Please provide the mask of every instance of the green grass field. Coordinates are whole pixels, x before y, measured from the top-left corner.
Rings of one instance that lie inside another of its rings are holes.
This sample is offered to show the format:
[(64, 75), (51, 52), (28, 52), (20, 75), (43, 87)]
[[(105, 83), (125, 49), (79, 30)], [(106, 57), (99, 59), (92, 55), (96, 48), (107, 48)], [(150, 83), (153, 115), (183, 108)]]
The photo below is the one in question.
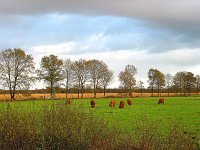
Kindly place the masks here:
[(126, 98), (116, 99), (118, 105), (114, 108), (110, 108), (108, 107), (110, 99), (96, 99), (96, 105), (94, 109), (90, 109), (90, 99), (80, 100), (74, 101), (75, 104), (86, 111), (91, 112), (97, 117), (102, 117), (108, 120), (112, 123), (116, 125), (119, 129), (128, 130), (126, 131), (134, 130), (138, 125), (138, 124), (142, 123), (146, 126), (153, 123), (161, 132), (166, 132), (170, 126), (174, 125), (178, 125), (182, 126), (187, 133), (200, 135), (200, 97), (165, 97), (165, 105), (158, 105), (157, 102), (159, 98), (132, 98), (133, 106), (128, 106), (126, 102), (125, 108), (121, 109), (118, 108), (120, 100), (126, 101)]
[[(120, 109), (118, 107), (121, 100), (127, 101), (127, 98), (107, 98), (95, 99), (96, 104), (95, 108), (90, 108), (90, 99), (78, 99), (72, 100), (70, 106), (66, 106), (72, 108), (77, 108), (86, 112), (90, 114), (92, 113), (95, 117), (99, 118), (103, 118), (108, 121), (109, 125), (114, 126), (122, 132), (129, 132), (133, 131), (134, 132), (136, 128), (142, 124), (147, 127), (150, 124), (154, 124), (154, 127), (158, 129), (161, 133), (165, 134), (172, 125), (179, 125), (185, 129), (183, 130), (189, 134), (196, 134), (200, 137), (200, 97), (165, 97), (165, 105), (158, 105), (157, 102), (159, 98), (154, 97), (152, 98), (132, 98), (133, 104), (132, 106), (128, 106), (126, 102), (125, 107), (126, 108)], [(10, 102), (9, 105), (11, 108), (20, 109), (25, 113), (31, 110), (38, 111), (38, 115), (42, 109), (49, 107), (56, 107), (59, 105), (65, 105), (65, 100), (37, 100), (33, 101), (22, 101)], [(0, 110), (5, 111), (8, 106), (8, 102), (2, 102), (0, 105)], [(113, 108), (109, 108), (109, 100), (117, 100), (117, 105)]]

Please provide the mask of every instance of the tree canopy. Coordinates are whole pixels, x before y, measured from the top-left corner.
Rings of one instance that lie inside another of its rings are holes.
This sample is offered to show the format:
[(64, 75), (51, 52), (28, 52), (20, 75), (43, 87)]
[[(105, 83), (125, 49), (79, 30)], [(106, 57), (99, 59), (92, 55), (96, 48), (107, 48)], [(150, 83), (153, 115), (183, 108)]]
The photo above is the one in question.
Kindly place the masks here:
[(50, 89), (51, 96), (52, 98), (55, 93), (55, 87), (59, 86), (61, 80), (62, 81), (64, 79), (63, 74), (63, 60), (58, 58), (59, 57), (54, 55), (50, 55), (48, 56), (44, 56), (41, 60), (40, 64), (40, 68), (37, 70), (37, 74), (39, 79), (44, 81)]
[(126, 65), (125, 70), (120, 72), (120, 73), (118, 77), (119, 77), (119, 80), (121, 84), (125, 89), (129, 90), (129, 93), (131, 97), (132, 95), (132, 89), (135, 87), (136, 83), (135, 77), (134, 77), (137, 72), (137, 70), (135, 66), (133, 65)]
[(33, 57), (30, 55), (26, 54), (24, 50), (20, 49), (7, 49), (5, 50), (0, 52), (0, 81), (1, 81), (3, 86), (9, 89), (10, 94), (12, 101), (15, 97), (16, 90), (25, 90), (29, 89), (31, 85), (35, 80), (34, 75), (33, 77), (35, 67), (34, 66)]

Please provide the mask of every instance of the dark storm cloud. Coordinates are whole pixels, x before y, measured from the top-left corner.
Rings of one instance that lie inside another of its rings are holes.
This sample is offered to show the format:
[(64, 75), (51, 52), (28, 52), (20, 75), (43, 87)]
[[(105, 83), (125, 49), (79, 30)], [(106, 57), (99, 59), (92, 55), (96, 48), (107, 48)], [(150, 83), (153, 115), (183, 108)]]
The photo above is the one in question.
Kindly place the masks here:
[[(36, 45), (61, 43), (68, 41), (83, 41), (92, 36), (98, 34), (102, 34), (106, 39), (101, 47), (102, 48), (113, 50), (124, 49), (137, 49), (148, 50), (151, 52), (162, 52), (168, 50), (187, 48), (196, 48), (200, 47), (200, 17), (197, 16), (200, 14), (200, 1), (196, 0), (125, 0), (47, 0), (0, 0), (0, 27), (2, 28), (1, 33), (5, 38), (0, 43), (0, 47), (6, 47), (3, 45), (14, 47), (18, 47), (17, 45), (24, 47), (28, 47)], [(65, 15), (70, 13), (79, 15), (72, 15), (73, 19), (69, 19), (64, 18), (64, 22), (59, 23), (59, 16)], [(118, 16), (112, 19), (112, 17), (103, 18), (99, 16)], [(140, 20), (137, 22), (130, 22), (131, 19), (135, 19)], [(88, 19), (80, 16), (90, 16)], [(130, 18), (129, 21), (120, 18)], [(90, 48), (94, 50), (94, 47), (99, 45), (95, 45)], [(57, 14), (55, 17), (50, 14)], [(16, 39), (19, 35), (21, 39)], [(142, 23), (137, 23), (142, 20)], [(116, 19), (118, 17), (121, 19)]]
[(200, 1), (198, 0), (139, 0), (55, 0), (5, 0), (0, 0), (0, 14), (40, 14), (56, 12), (61, 13), (76, 13), (88, 15), (109, 15), (130, 17), (146, 19), (156, 21), (160, 21), (164, 23), (168, 23), (169, 22), (173, 23), (180, 22), (192, 24), (200, 23), (200, 19), (197, 14), (200, 14)]

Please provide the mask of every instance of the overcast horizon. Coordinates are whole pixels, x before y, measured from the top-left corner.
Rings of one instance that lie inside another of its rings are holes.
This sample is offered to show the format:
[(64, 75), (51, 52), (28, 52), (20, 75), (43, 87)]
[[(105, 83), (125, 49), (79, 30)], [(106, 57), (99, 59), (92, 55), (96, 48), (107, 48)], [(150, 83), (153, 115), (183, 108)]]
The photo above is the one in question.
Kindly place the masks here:
[(200, 1), (196, 0), (176, 0), (172, 1), (162, 0), (106, 0), (99, 1), (91, 0), (82, 1), (78, 0), (57, 0), (59, 1), (50, 0), (46, 1), (32, 0), (27, 1), (23, 0), (19, 1), (11, 0), (4, 1), (0, 0), (0, 31), (1, 35), (0, 46), (0, 50), (11, 48), (20, 48), (33, 55), (34, 61), (38, 63), (43, 56), (53, 54), (58, 56), (63, 59), (68, 58), (75, 60), (82, 58), (87, 59), (96, 59), (103, 60), (114, 73), (116, 81), (110, 87), (118, 88), (119, 84), (117, 80), (119, 72), (123, 70), (127, 64), (135, 65), (138, 70), (135, 80), (141, 80), (147, 84), (147, 73), (150, 68), (154, 68), (159, 70), (165, 74), (168, 73), (174, 74), (179, 71), (190, 71), (196, 75), (200, 73), (200, 65), (199, 61), (200, 55), (200, 19), (197, 14), (200, 14)]

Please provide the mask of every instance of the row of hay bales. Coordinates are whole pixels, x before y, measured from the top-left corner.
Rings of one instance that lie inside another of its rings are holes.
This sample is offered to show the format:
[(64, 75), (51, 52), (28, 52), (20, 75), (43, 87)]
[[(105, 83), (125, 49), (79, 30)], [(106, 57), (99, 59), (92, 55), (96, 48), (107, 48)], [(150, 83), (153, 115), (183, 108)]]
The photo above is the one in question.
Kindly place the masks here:
[[(116, 105), (116, 100), (111, 100), (109, 104), (109, 107), (115, 107)], [(125, 101), (120, 101), (119, 106), (119, 108), (124, 108), (125, 104)], [(91, 100), (90, 102), (91, 108), (95, 108), (95, 100)], [(164, 104), (164, 98), (159, 98), (158, 103), (159, 104)], [(128, 106), (131, 106), (133, 102), (132, 101), (131, 99), (127, 99), (127, 102)], [(71, 104), (71, 100), (69, 99), (67, 99), (66, 102), (67, 105)]]

